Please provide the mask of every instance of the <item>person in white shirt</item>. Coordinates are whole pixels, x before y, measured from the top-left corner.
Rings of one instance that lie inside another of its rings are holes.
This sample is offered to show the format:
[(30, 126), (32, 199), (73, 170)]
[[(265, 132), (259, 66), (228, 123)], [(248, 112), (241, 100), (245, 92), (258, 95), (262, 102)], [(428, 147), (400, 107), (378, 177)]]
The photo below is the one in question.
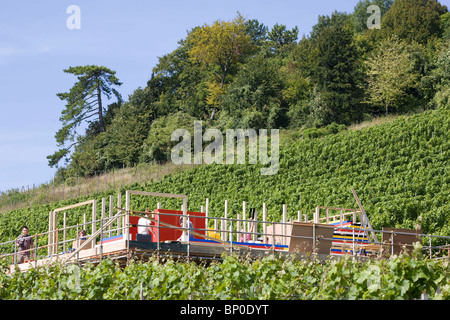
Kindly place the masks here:
[[(176, 240), (181, 242), (185, 241), (188, 241), (188, 233), (187, 231), (189, 230), (189, 239), (194, 239), (194, 234), (192, 233), (193, 229), (193, 225), (189, 218), (188, 218), (186, 222), (186, 224), (185, 228), (189, 229), (188, 230), (183, 230), (181, 237)], [(183, 217), (180, 217), (179, 223), (182, 228), (183, 226)]]
[[(147, 236), (151, 235), (155, 236), (152, 230), (151, 229), (151, 222), (149, 219), (142, 217), (138, 220), (138, 235), (142, 235), (145, 237), (137, 237), (143, 239), (148, 238), (146, 239), (150, 239), (152, 238)], [(152, 218), (152, 214), (150, 213), (148, 209), (145, 210), (147, 218)]]

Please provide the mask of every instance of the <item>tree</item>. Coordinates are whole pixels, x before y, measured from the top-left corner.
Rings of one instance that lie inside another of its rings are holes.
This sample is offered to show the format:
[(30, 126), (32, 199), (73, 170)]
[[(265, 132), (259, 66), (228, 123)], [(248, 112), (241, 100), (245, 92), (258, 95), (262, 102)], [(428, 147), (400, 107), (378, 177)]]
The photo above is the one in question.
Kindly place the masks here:
[(444, 40), (449, 41), (450, 39), (450, 12), (447, 12), (447, 13), (441, 16), (441, 22), (443, 33), (443, 38)]
[(437, 107), (448, 106), (450, 105), (450, 43), (447, 43), (442, 49), (441, 53), (437, 59), (436, 68), (432, 73), (436, 88), (436, 92), (433, 99), (433, 102)]
[(319, 22), (314, 27), (309, 40), (301, 40), (300, 45), (303, 49), (296, 53), (309, 52), (309, 57), (301, 58), (305, 61), (299, 63), (305, 74), (310, 77), (312, 86), (316, 88), (316, 94), (321, 97), (321, 112), (317, 113), (317, 125), (325, 125), (335, 122), (348, 124), (362, 118), (363, 111), (361, 107), (362, 93), (358, 85), (363, 75), (361, 67), (362, 63), (360, 55), (354, 42), (354, 27), (349, 16), (343, 13), (335, 12), (330, 16), (319, 16)]
[(268, 34), (268, 44), (271, 51), (275, 53), (280, 53), (286, 51), (286, 48), (288, 48), (296, 43), (298, 37), (298, 33), (299, 29), (296, 25), (292, 30), (288, 30), (286, 26), (284, 25), (275, 24)]
[(287, 105), (283, 98), (283, 82), (280, 75), (279, 69), (271, 59), (267, 59), (261, 55), (257, 55), (248, 61), (244, 67), (238, 72), (223, 98), (223, 109), (229, 116), (234, 118), (235, 128), (252, 128), (256, 129), (265, 128), (277, 128), (286, 126), (285, 116)]
[[(224, 92), (224, 88), (227, 76), (238, 61), (248, 53), (252, 47), (253, 41), (248, 33), (244, 18), (240, 14), (232, 21), (216, 21), (210, 26), (206, 24), (202, 27), (194, 28), (188, 35), (186, 40), (189, 47), (188, 53), (192, 61), (200, 63), (203, 67), (212, 68), (214, 79), (209, 83), (210, 94), (208, 98), (208, 102), (213, 108), (210, 119), (213, 119), (220, 101), (220, 97)], [(215, 66), (220, 70), (214, 70)]]
[(383, 41), (378, 48), (373, 51), (369, 56), (366, 62), (367, 68), (367, 85), (368, 102), (374, 105), (383, 105), (385, 112), (388, 116), (389, 110), (399, 105), (408, 94), (408, 90), (415, 86), (418, 76), (414, 69), (413, 61), (409, 58), (408, 48), (407, 44), (403, 41), (394, 36)]
[(255, 19), (251, 19), (253, 20), (249, 20), (244, 23), (246, 27), (246, 33), (250, 36), (253, 41), (255, 45), (260, 46), (267, 40), (268, 27), (263, 24), (264, 23), (259, 23), (259, 21)]
[[(76, 128), (86, 121), (90, 126), (87, 136), (96, 134), (105, 131), (104, 116), (105, 111), (103, 107), (102, 95), (105, 95), (109, 100), (114, 93), (120, 103), (121, 95), (111, 86), (119, 86), (122, 84), (115, 75), (116, 72), (102, 66), (90, 65), (85, 66), (70, 67), (64, 70), (64, 72), (78, 76), (78, 80), (69, 92), (56, 94), (60, 99), (67, 102), (65, 109), (62, 111), (60, 119), (63, 126), (55, 135), (58, 147), (63, 147), (54, 154), (47, 157), (50, 167), (57, 166), (60, 160), (68, 154), (70, 149), (79, 142)], [(73, 143), (66, 147), (64, 146), (68, 141)]]
[(447, 12), (447, 7), (442, 5), (436, 0), (395, 0), (392, 6), (382, 19), (382, 32), (385, 38), (395, 35), (409, 42), (416, 41), (421, 44), (426, 44), (432, 37), (441, 37), (443, 32), (440, 17)]

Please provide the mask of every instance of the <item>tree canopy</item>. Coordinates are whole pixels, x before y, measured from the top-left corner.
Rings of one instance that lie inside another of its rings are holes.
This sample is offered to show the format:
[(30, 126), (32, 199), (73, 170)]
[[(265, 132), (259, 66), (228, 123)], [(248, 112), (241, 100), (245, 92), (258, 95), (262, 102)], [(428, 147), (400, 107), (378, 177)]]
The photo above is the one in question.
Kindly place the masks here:
[[(116, 89), (120, 84), (113, 71), (105, 67), (91, 66), (74, 67), (63, 71), (77, 76), (78, 80), (69, 92), (57, 94), (67, 104), (61, 115), (62, 128), (56, 134), (59, 150), (49, 157), (49, 165), (55, 166), (61, 158), (66, 157), (68, 161), (64, 170), (77, 175), (91, 175), (104, 170), (157, 161), (167, 161), (173, 143), (169, 139), (171, 129), (183, 127), (191, 129), (190, 123), (196, 120), (204, 121), (204, 129), (215, 127), (223, 132), (227, 129), (261, 129), (318, 130), (323, 127), (348, 125), (388, 114), (420, 111), (448, 106), (450, 94), (448, 77), (450, 18), (447, 7), (435, 0), (355, 0), (354, 12), (349, 13), (337, 12), (319, 16), (310, 33), (298, 38), (299, 27), (289, 28), (280, 21), (271, 27), (255, 19), (246, 19), (240, 14), (229, 20), (219, 20), (192, 28), (176, 45), (176, 49), (161, 56), (149, 75), (148, 83), (134, 91), (126, 101), (122, 101)], [(379, 6), (381, 28), (370, 28), (369, 20), (374, 11), (372, 6)], [(104, 108), (103, 95), (109, 98), (116, 95), (118, 101)], [(87, 127), (84, 132), (76, 132), (83, 122)], [(73, 145), (75, 149), (69, 157), (69, 150)]]
[[(119, 93), (113, 86), (120, 86), (121, 84), (115, 74), (116, 72), (102, 66), (90, 65), (67, 68), (64, 72), (77, 76), (78, 80), (70, 90), (69, 92), (56, 94), (59, 98), (67, 103), (61, 114), (60, 120), (62, 124), (62, 128), (57, 132), (55, 136), (58, 147), (63, 147), (52, 155), (48, 156), (50, 166), (57, 166), (58, 162), (69, 153), (69, 151), (78, 141), (77, 129), (83, 122), (87, 122), (89, 126), (89, 130), (85, 131), (87, 136), (94, 135), (105, 130), (104, 116), (105, 112), (102, 100), (104, 94), (109, 100), (114, 94), (120, 103), (121, 97)], [(66, 142), (71, 142), (70, 146), (65, 146)]]

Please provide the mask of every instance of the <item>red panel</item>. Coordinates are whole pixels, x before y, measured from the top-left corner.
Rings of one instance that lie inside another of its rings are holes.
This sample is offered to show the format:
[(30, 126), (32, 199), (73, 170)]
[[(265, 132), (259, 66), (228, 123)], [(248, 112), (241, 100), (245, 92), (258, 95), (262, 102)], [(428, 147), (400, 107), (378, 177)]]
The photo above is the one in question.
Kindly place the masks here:
[[(155, 220), (168, 224), (178, 227), (180, 227), (179, 221), (183, 211), (178, 210), (156, 209), (155, 212), (157, 213), (161, 213), (161, 215), (155, 214)], [(191, 216), (200, 216), (198, 217), (189, 217), (194, 229), (204, 229), (202, 230), (194, 230), (194, 232), (199, 233), (205, 235), (205, 213), (197, 212), (192, 212), (188, 211), (187, 214)], [(182, 231), (175, 229), (166, 227), (161, 224), (159, 237), (159, 241), (175, 241), (182, 235)], [(155, 235), (154, 241), (158, 241), (158, 231), (157, 227), (153, 227), (152, 230)], [(194, 236), (194, 238), (199, 239), (205, 239), (199, 236)], [(162, 214), (166, 213), (170, 215)], [(156, 225), (156, 223), (153, 224)]]
[[(129, 230), (132, 242), (136, 240), (136, 236), (138, 227), (136, 226), (132, 226), (129, 229)], [(130, 223), (132, 225), (138, 225), (138, 222), (140, 218), (139, 216), (131, 216), (129, 217)]]

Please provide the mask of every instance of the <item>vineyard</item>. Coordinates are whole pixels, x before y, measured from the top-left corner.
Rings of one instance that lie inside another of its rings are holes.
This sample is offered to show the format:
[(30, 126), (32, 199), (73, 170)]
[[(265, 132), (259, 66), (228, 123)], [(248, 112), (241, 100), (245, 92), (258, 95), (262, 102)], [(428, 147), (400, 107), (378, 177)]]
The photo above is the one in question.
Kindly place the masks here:
[(175, 300), (228, 300), (232, 299), (259, 300), (291, 300), (366, 299), (387, 300), (400, 299), (404, 300), (419, 299), (450, 299), (450, 265), (448, 260), (425, 260), (419, 247), (410, 255), (400, 255), (388, 260), (374, 260), (370, 263), (350, 259), (330, 260), (325, 263), (313, 260), (274, 259), (272, 255), (260, 260), (239, 259), (233, 256), (225, 256), (223, 262), (214, 262), (207, 265), (169, 260), (162, 262), (154, 258), (145, 263), (133, 261), (124, 268), (117, 268), (111, 260), (103, 260), (98, 266), (86, 265), (81, 268), (76, 265), (63, 266), (57, 265), (47, 268), (32, 269), (25, 273), (18, 273), (12, 278), (0, 272), (0, 299), (9, 299), (108, 300), (137, 300), (142, 299)]
[[(450, 236), (450, 192), (449, 157), (450, 108), (446, 107), (406, 117), (399, 117), (391, 122), (352, 131), (342, 126), (331, 125), (322, 129), (311, 129), (303, 131), (286, 131), (282, 133), (280, 149), (280, 169), (275, 176), (260, 176), (260, 165), (204, 165), (177, 174), (169, 175), (158, 181), (131, 185), (74, 199), (10, 211), (0, 216), (0, 242), (16, 238), (23, 224), (28, 225), (31, 234), (46, 231), (48, 227), (48, 212), (54, 208), (94, 198), (98, 200), (128, 189), (184, 194), (188, 195), (188, 210), (199, 210), (208, 197), (210, 216), (221, 216), (224, 211), (224, 200), (228, 200), (228, 216), (233, 217), (242, 211), (242, 200), (261, 211), (263, 202), (267, 204), (268, 220), (280, 222), (283, 203), (287, 205), (289, 217), (296, 218), (298, 210), (311, 217), (316, 206), (356, 207), (350, 190), (355, 187), (375, 230), (382, 227), (415, 228), (418, 224), (424, 233)], [(135, 262), (122, 269), (116, 268), (112, 261), (104, 261), (97, 267), (55, 266), (45, 269), (32, 270), (12, 277), (0, 274), (0, 298), (7, 299), (181, 299), (390, 299), (398, 298), (415, 299), (425, 292), (432, 297), (449, 299), (450, 290), (448, 261), (428, 261), (417, 252), (412, 256), (403, 256), (366, 263), (346, 259), (321, 263), (311, 260), (296, 261), (267, 258), (260, 261), (239, 260), (234, 257), (225, 257), (223, 262), (206, 265), (168, 261), (164, 264), (156, 260), (146, 263)], [(137, 196), (133, 203), (133, 209), (156, 208), (153, 198)], [(68, 217), (68, 226), (82, 222), (83, 209), (75, 209)], [(162, 200), (162, 208), (179, 208), (179, 204), (171, 200)]]
[[(351, 208), (357, 206), (350, 190), (355, 188), (375, 229), (383, 227), (414, 228), (419, 222), (423, 233), (443, 235), (450, 235), (450, 192), (449, 157), (450, 110), (446, 107), (408, 117), (400, 117), (391, 122), (354, 131), (344, 130), (337, 126), (330, 126), (325, 129), (310, 129), (306, 131), (290, 131), (282, 133), (280, 145), (280, 168), (277, 174), (272, 176), (260, 176), (260, 165), (203, 165), (177, 174), (169, 175), (158, 181), (124, 186), (117, 189), (44, 205), (37, 205), (26, 209), (12, 210), (0, 216), (0, 241), (6, 241), (15, 237), (23, 224), (28, 224), (31, 233), (44, 232), (47, 228), (47, 216), (51, 209), (94, 198), (98, 200), (128, 189), (184, 194), (188, 196), (188, 210), (199, 210), (208, 197), (210, 202), (210, 216), (221, 216), (224, 211), (224, 200), (228, 200), (229, 217), (234, 217), (242, 211), (242, 201), (246, 201), (249, 207), (256, 207), (261, 213), (262, 203), (267, 203), (268, 220), (279, 221), (281, 217), (282, 205), (286, 203), (289, 217), (296, 218), (299, 210), (310, 217), (316, 206), (338, 206)], [(136, 209), (157, 207), (150, 198), (136, 198)], [(72, 213), (68, 219), (68, 224), (73, 225), (81, 221), (81, 211)], [(163, 200), (162, 207), (179, 209), (179, 205), (170, 200)]]

